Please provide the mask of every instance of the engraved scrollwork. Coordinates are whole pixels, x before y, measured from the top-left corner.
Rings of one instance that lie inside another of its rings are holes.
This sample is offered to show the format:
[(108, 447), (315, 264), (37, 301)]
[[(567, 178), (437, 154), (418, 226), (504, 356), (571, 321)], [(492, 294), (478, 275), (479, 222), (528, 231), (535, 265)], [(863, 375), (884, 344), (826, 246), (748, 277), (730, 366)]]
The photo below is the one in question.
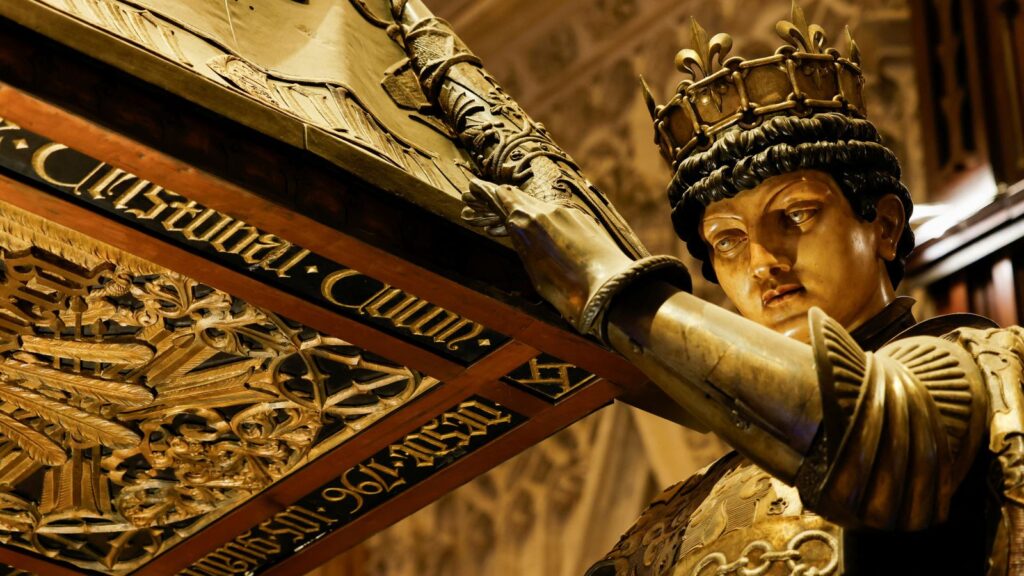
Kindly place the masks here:
[[(452, 166), (446, 165), (436, 153), (400, 136), (372, 112), (351, 88), (340, 84), (304, 81), (273, 75), (257, 65), (234, 55), (224, 54), (209, 59), (206, 64), (210, 69), (234, 87), (263, 103), (293, 115), (312, 125), (330, 130), (340, 137), (443, 190), (461, 189), (465, 183), (464, 177)], [(400, 64), (392, 70), (384, 87), (400, 106), (424, 112), (414, 91), (403, 83)], [(428, 115), (415, 114), (413, 118), (433, 127), (449, 138), (448, 130)]]

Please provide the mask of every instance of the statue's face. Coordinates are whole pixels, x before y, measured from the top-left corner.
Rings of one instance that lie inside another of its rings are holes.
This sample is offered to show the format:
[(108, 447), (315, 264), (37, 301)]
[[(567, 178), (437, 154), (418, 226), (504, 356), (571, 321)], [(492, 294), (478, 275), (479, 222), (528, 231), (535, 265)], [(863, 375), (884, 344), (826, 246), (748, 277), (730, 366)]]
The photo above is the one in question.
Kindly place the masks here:
[(816, 305), (850, 330), (881, 310), (892, 297), (892, 287), (885, 269), (885, 261), (895, 257), (896, 242), (902, 229), (902, 208), (894, 196), (879, 202), (880, 216), (872, 223), (858, 218), (831, 175), (819, 171), (803, 170), (770, 178), (754, 189), (744, 191), (733, 198), (715, 202), (707, 207), (702, 223), (702, 235), (708, 247), (719, 283), (742, 315), (781, 333), (804, 341), (808, 340), (807, 311)]

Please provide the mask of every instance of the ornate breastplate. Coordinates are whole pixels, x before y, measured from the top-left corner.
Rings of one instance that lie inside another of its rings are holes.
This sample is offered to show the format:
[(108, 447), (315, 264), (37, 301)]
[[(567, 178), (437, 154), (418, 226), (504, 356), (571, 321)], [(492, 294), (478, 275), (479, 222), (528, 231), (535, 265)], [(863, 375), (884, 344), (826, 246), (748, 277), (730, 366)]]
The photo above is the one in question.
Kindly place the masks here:
[(674, 576), (736, 575), (743, 576), (817, 574), (823, 576), (841, 574), (841, 529), (809, 511), (805, 511), (795, 488), (787, 486), (752, 464), (745, 462), (723, 475), (690, 517), (683, 535), (675, 565), (670, 573)]
[(587, 576), (795, 576), (799, 575), (836, 576), (843, 574), (842, 529), (805, 509), (795, 489), (782, 483), (734, 452), (724, 457), (699, 474), (667, 490), (655, 499), (607, 557), (588, 572)]

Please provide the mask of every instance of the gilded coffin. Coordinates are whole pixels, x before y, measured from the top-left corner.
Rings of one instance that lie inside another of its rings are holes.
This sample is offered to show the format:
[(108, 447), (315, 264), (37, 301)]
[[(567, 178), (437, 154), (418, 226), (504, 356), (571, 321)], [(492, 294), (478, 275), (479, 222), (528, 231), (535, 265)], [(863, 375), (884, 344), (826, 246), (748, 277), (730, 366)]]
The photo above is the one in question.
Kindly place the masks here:
[(511, 249), (460, 222), (461, 194), (479, 167), (421, 90), (384, 0), (203, 0), (14, 0), (0, 3), (0, 345), (0, 562), (38, 574), (293, 574), (308, 569), (622, 394), (644, 402), (643, 378), (615, 356), (573, 333), (533, 295)]

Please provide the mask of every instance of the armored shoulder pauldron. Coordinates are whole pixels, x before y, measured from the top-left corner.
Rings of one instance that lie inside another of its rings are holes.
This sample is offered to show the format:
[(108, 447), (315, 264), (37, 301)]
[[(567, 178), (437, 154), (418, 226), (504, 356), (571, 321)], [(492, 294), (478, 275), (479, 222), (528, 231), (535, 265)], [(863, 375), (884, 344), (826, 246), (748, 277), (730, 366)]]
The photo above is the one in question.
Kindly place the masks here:
[(780, 480), (798, 487), (807, 506), (844, 526), (913, 530), (939, 523), (947, 517), (949, 501), (974, 458), (985, 429), (989, 395), (974, 356), (956, 341), (932, 336), (912, 336), (896, 340), (876, 352), (865, 352), (839, 324), (815, 308), (810, 314), (812, 345), (801, 343), (667, 286), (650, 288), (636, 299), (653, 303), (613, 316), (608, 332), (613, 344), (698, 420), (713, 429), (745, 456)]

